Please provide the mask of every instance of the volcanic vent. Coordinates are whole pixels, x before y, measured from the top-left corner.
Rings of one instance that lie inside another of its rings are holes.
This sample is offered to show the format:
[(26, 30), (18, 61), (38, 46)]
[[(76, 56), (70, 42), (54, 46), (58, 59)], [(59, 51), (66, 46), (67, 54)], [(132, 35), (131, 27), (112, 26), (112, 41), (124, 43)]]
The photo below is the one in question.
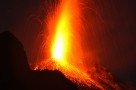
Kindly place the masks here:
[[(46, 38), (44, 39), (48, 41), (45, 43), (50, 49), (48, 53), (49, 53), (49, 58), (38, 62), (34, 68), (32, 69), (37, 70), (42, 70), (46, 69), (53, 70), (58, 70), (62, 72), (65, 76), (74, 82), (80, 85), (84, 85), (88, 87), (93, 87), (97, 89), (106, 90), (112, 89), (115, 90), (120, 90), (120, 89), (119, 85), (115, 83), (113, 77), (112, 79), (112, 75), (101, 66), (99, 65), (91, 65), (92, 68), (88, 68), (84, 62), (86, 53), (83, 49), (82, 43), (83, 31), (85, 26), (82, 20), (82, 11), (79, 9), (81, 8), (79, 0), (61, 0), (58, 6), (56, 6), (55, 12), (52, 14), (49, 13), (48, 16), (48, 21), (47, 25), (48, 33), (48, 37), (44, 37)], [(45, 47), (42, 47), (42, 50), (46, 50)]]

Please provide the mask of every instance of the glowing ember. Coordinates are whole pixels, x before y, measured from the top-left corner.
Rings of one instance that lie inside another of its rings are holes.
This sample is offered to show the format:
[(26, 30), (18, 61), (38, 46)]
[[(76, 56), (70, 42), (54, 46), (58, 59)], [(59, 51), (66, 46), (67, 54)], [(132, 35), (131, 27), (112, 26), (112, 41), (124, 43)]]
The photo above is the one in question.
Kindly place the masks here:
[[(48, 43), (51, 48), (50, 53), (51, 51), (51, 58), (48, 60), (46, 60), (37, 65), (36, 69), (54, 69), (52, 70), (56, 69), (59, 70), (68, 78), (73, 81), (77, 81), (76, 82), (85, 84), (89, 86), (93, 85), (103, 90), (104, 88), (99, 82), (99, 80), (103, 81), (108, 84), (111, 83), (110, 80), (105, 79), (107, 78), (104, 78), (96, 73), (93, 72), (93, 69), (89, 74), (86, 72), (90, 71), (83, 65), (83, 51), (81, 47), (81, 41), (80, 43), (81, 37), (79, 34), (80, 31), (81, 33), (82, 27), (81, 29), (82, 23), (80, 17), (80, 13), (78, 0), (62, 0), (60, 4), (56, 10), (55, 14), (51, 17), (49, 17), (48, 27), (49, 31), (49, 41), (51, 41), (52, 42)], [(116, 84), (111, 84), (112, 87), (116, 88)], [(104, 72), (102, 74), (106, 75), (106, 77), (109, 75)], [(93, 78), (95, 74), (96, 76), (97, 77)], [(91, 74), (93, 73), (94, 75)]]
[(63, 17), (59, 19), (61, 20), (59, 21), (57, 26), (56, 29), (56, 33), (53, 48), (52, 46), (52, 51), (51, 52), (54, 59), (61, 60), (59, 61), (65, 60), (66, 55), (68, 51), (68, 47), (70, 47), (70, 41), (69, 43), (70, 39), (70, 31), (69, 27), (71, 27), (69, 25), (68, 16), (61, 16)]
[(71, 14), (70, 7), (69, 9), (70, 1), (71, 0), (67, 0), (67, 1), (62, 2), (60, 12), (60, 16), (59, 14), (58, 21), (55, 23), (57, 24), (55, 29), (56, 31), (52, 47), (51, 52), (53, 59), (54, 60), (58, 62), (59, 64), (64, 65), (64, 63), (68, 63), (67, 59), (68, 61), (68, 58), (66, 58), (71, 56), (68, 56), (71, 51), (70, 49), (71, 45), (72, 37), (70, 36), (74, 33), (72, 33), (71, 23), (71, 19), (73, 18)]
[[(59, 14), (55, 23), (55, 34), (52, 35), (53, 40), (51, 50), (52, 62), (53, 60), (56, 64), (55, 68), (59, 70), (63, 73), (69, 78), (72, 80), (76, 80), (81, 83), (83, 83), (89, 85), (95, 85), (100, 88), (103, 89), (98, 83), (91, 79), (89, 75), (86, 72), (86, 70), (82, 63), (79, 64), (78, 62), (82, 62), (81, 59), (83, 55), (82, 52), (80, 44), (80, 38), (79, 38), (77, 33), (81, 31), (80, 24), (82, 23), (80, 20), (80, 13), (77, 0), (63, 0), (61, 3), (60, 8), (59, 8), (57, 13), (59, 13)], [(52, 22), (49, 24), (50, 28), (53, 24), (54, 25)], [(56, 15), (57, 17), (57, 14)], [(75, 61), (76, 60), (78, 61)]]
[[(77, 14), (78, 13), (74, 14), (75, 12), (73, 12), (75, 8), (79, 8), (78, 7), (78, 4), (76, 0), (63, 0), (61, 3), (59, 10), (59, 14), (57, 19), (59, 19), (54, 23), (56, 23), (55, 32), (55, 36), (54, 34), (53, 39), (54, 37), (51, 50), (52, 57), (54, 61), (58, 63), (62, 66), (66, 66), (68, 69), (69, 65), (71, 68), (72, 66), (73, 68), (72, 63), (74, 64), (72, 60), (75, 59), (75, 57), (78, 57), (76, 56), (80, 54), (78, 53), (82, 53), (81, 52), (80, 48), (76, 48), (79, 46), (77, 44), (81, 45), (78, 43), (80, 39), (76, 39), (76, 41), (74, 41), (74, 39), (76, 36), (75, 30), (78, 31), (80, 30), (76, 30), (80, 28), (75, 28), (76, 26), (74, 22), (77, 17), (80, 17), (75, 15), (79, 15)], [(75, 48), (74, 44), (77, 45)], [(75, 50), (77, 52), (72, 52)], [(79, 13), (80, 12), (76, 11), (77, 12)], [(73, 56), (71, 55), (72, 53), (73, 55)], [(80, 59), (78, 58), (76, 58), (76, 59)], [(76, 22), (79, 23), (81, 22)], [(72, 27), (75, 26), (74, 28)], [(75, 9), (77, 10), (79, 9)]]

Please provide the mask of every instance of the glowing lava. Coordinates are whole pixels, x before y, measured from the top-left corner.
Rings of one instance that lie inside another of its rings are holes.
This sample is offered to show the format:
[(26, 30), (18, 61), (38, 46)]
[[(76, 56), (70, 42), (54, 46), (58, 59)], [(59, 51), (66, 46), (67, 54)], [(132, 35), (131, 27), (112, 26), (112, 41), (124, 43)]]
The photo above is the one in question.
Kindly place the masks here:
[[(54, 22), (52, 18), (50, 24), (49, 22), (50, 29), (51, 31), (51, 28), (55, 30), (55, 34), (52, 34), (52, 37), (50, 37), (54, 39), (52, 39), (51, 48), (51, 55), (52, 59), (51, 60), (56, 64), (55, 68), (59, 70), (66, 76), (73, 81), (78, 81), (79, 83), (83, 83), (89, 85), (95, 85), (100, 88), (102, 89), (102, 88), (98, 83), (91, 79), (89, 75), (86, 73), (87, 71), (83, 64), (82, 59), (83, 55), (83, 51), (82, 51), (80, 39), (81, 37), (79, 34), (79, 33), (81, 29), (81, 25), (82, 23), (80, 19), (80, 12), (77, 0), (62, 0), (60, 7), (55, 11), (57, 11), (55, 14), (57, 18), (54, 19)], [(52, 28), (52, 24), (53, 25), (57, 26), (54, 28)]]
[(56, 27), (56, 33), (52, 48), (51, 53), (52, 53), (52, 57), (57, 60), (60, 61), (60, 64), (63, 60), (64, 62), (66, 58), (65, 58), (68, 52), (69, 48), (67, 47), (70, 47), (70, 30), (69, 19), (68, 21), (69, 17), (67, 13), (68, 12), (64, 12), (59, 21)]
[(79, 33), (80, 31), (81, 33), (81, 27), (82, 23), (80, 19), (80, 12), (78, 2), (78, 0), (62, 0), (59, 6), (56, 10), (54, 18), (51, 18), (49, 21), (49, 30), (54, 30), (55, 33), (52, 33), (51, 31), (51, 41), (52, 39), (51, 46), (51, 61), (56, 63), (55, 64), (54, 68), (59, 70), (66, 76), (73, 81), (78, 81), (79, 83), (83, 83), (88, 85), (92, 85), (92, 84), (97, 86), (101, 88), (97, 83), (92, 80), (86, 72), (87, 72), (86, 68), (84, 66), (82, 61), (83, 53), (81, 46), (81, 41), (80, 43), (81, 37)]
[[(85, 84), (89, 86), (93, 85), (101, 89), (102, 90), (104, 90), (104, 88), (99, 82), (99, 78), (100, 80), (102, 76), (98, 75), (95, 72), (96, 77), (94, 79), (94, 77), (92, 78), (90, 74), (93, 74), (91, 73), (87, 73), (89, 70), (84, 66), (83, 62), (83, 58), (84, 56), (81, 44), (81, 38), (82, 28), (83, 24), (81, 20), (81, 17), (78, 0), (62, 0), (58, 7), (56, 9), (54, 14), (53, 15), (49, 15), (48, 25), (49, 37), (49, 42), (48, 44), (51, 50), (50, 51), (50, 59), (44, 61), (37, 65), (36, 69), (52, 69), (52, 70), (56, 69), (60, 71), (68, 78), (73, 81), (77, 81), (76, 82)], [(111, 81), (105, 80), (104, 80), (103, 77), (101, 81), (105, 81), (105, 82), (109, 83)], [(108, 77), (108, 74), (107, 75)], [(114, 85), (113, 86), (114, 88)]]
[[(71, 5), (72, 3), (71, 4), (71, 0), (64, 0), (63, 2), (62, 0), (59, 10), (58, 20), (56, 22), (56, 26), (55, 31), (56, 29), (55, 33), (56, 32), (54, 36), (55, 36), (53, 41), (52, 46), (51, 52), (53, 60), (55, 60), (57, 62), (62, 66), (63, 66), (70, 63), (70, 60), (68, 59), (72, 59), (71, 55), (70, 55), (72, 52), (72, 40), (75, 33), (74, 32), (72, 26), (73, 25), (72, 20), (74, 17), (73, 18), (74, 12), (72, 15), (71, 9), (73, 9)], [(73, 0), (72, 2), (75, 3), (76, 0)]]
[(74, 66), (75, 62), (74, 59), (78, 59), (77, 60), (81, 58), (82, 56), (82, 51), (80, 47), (80, 39), (77, 34), (80, 30), (79, 26), (77, 26), (77, 23), (82, 23), (78, 20), (80, 20), (79, 16), (79, 12), (77, 0), (62, 0), (62, 1), (58, 10), (56, 11), (58, 11), (56, 15), (57, 17), (57, 21), (56, 19), (55, 26), (57, 26), (53, 29), (55, 29), (55, 33), (52, 38), (53, 38), (53, 41), (51, 47), (51, 52), (52, 60), (53, 60), (58, 63), (62, 66), (64, 66), (68, 65), (67, 67), (72, 65), (73, 64)]

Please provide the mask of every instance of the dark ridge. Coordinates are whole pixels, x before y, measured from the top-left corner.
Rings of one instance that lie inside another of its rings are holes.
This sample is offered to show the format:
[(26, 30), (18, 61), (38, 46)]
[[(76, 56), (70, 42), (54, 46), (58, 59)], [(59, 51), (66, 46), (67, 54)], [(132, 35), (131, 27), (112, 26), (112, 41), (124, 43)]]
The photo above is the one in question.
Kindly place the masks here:
[[(56, 70), (54, 71), (49, 70), (35, 71), (31, 70), (28, 63), (27, 57), (22, 44), (19, 41), (14, 35), (7, 31), (0, 34), (0, 90), (99, 90), (96, 86), (89, 87), (85, 85), (82, 86), (78, 85), (75, 84), (66, 78), (61, 72)], [(110, 90), (107, 84), (105, 83), (103, 83), (103, 85), (109, 89), (106, 90)], [(102, 74), (97, 73), (100, 75)], [(102, 70), (101, 68), (100, 70)], [(102, 82), (100, 83), (102, 84)]]
[(77, 86), (72, 82), (65, 77), (61, 72), (57, 71), (51, 71), (47, 70), (41, 71), (34, 71), (30, 70), (27, 59), (27, 57), (22, 44), (18, 41), (16, 37), (14, 37), (11, 33), (6, 31), (0, 34), (0, 90), (77, 90)]

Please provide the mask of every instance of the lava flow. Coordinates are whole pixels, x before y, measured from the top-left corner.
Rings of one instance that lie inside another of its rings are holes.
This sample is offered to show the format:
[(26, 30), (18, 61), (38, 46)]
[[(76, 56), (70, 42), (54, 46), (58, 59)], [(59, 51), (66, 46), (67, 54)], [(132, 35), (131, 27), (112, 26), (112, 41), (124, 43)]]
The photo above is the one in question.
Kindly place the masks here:
[[(86, 73), (88, 72), (88, 69), (85, 67), (83, 62), (84, 52), (82, 49), (81, 42), (81, 37), (79, 33), (80, 32), (82, 31), (83, 25), (82, 21), (81, 20), (80, 6), (79, 5), (78, 0), (62, 0), (59, 5), (56, 9), (55, 13), (53, 13), (53, 15), (49, 17), (48, 25), (49, 35), (49, 43), (48, 43), (50, 47), (50, 59), (44, 61), (40, 64), (38, 65), (38, 69), (49, 69), (53, 70), (56, 69), (60, 71), (68, 78), (74, 82), (81, 83), (85, 84), (89, 86), (93, 85), (102, 90), (104, 90), (104, 88), (97, 80), (92, 78), (90, 74)], [(97, 76), (96, 76), (97, 78), (99, 77)]]

